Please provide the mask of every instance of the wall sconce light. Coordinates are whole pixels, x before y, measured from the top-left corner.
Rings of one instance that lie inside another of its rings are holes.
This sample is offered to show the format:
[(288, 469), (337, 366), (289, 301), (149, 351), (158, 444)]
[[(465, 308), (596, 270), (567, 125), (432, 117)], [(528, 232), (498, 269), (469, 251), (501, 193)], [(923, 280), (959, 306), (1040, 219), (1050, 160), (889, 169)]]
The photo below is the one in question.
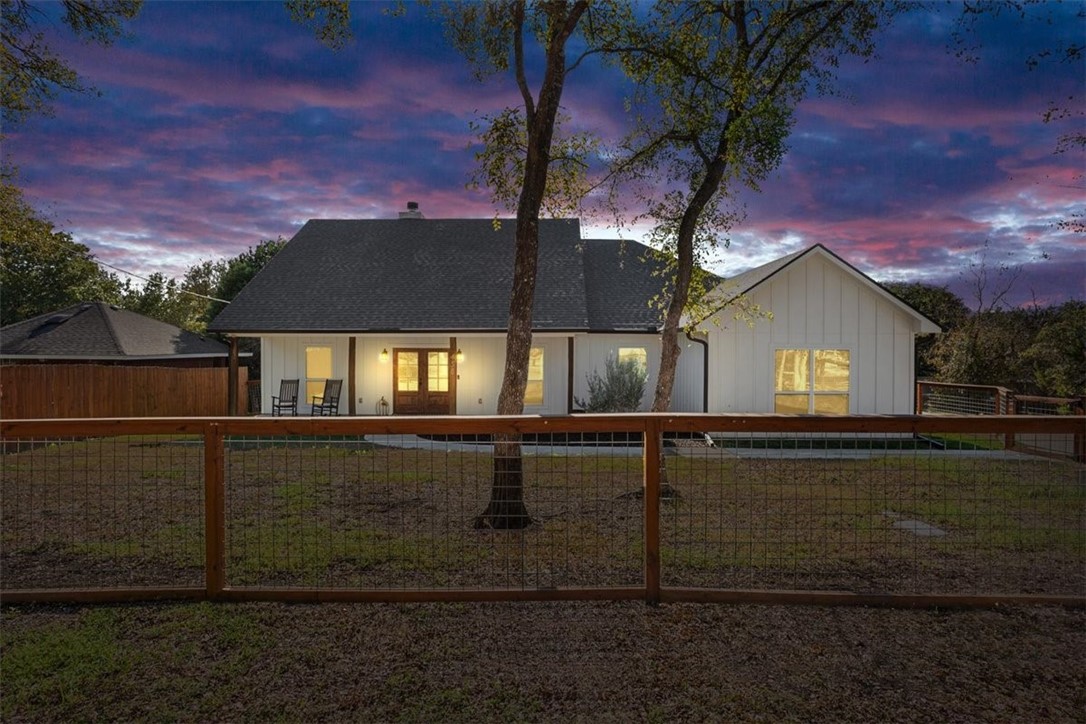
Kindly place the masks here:
[(458, 364), (464, 362), (465, 356), (461, 349), (458, 348), (456, 352), (455, 359)]
[(389, 353), (387, 348), (383, 348), (379, 355), (379, 361), (382, 363), (387, 363), (389, 359)]

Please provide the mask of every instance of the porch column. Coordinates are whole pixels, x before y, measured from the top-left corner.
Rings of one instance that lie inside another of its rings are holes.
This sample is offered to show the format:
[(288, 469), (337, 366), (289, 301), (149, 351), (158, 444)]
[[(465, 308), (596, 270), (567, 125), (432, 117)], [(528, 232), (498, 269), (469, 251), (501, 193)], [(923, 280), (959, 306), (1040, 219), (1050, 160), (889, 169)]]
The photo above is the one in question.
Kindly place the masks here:
[(457, 356), (457, 350), (458, 350), (456, 337), (449, 337), (449, 414), (453, 415), (457, 415), (457, 383), (459, 375)]
[(356, 386), (356, 336), (349, 336), (348, 363), (348, 394), (349, 398), (348, 413), (351, 417), (357, 415), (356, 405), (357, 401)]
[(229, 340), (228, 373), (228, 409), (227, 414), (234, 417), (237, 413), (238, 397), (238, 338), (232, 335)]

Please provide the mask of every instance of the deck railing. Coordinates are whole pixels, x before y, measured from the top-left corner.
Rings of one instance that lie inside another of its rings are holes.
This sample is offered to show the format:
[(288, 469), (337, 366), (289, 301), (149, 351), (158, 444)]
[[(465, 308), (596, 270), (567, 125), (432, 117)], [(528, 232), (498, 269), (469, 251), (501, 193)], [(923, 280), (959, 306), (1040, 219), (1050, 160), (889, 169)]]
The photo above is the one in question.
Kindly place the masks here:
[[(1025, 601), (1080, 605), (1086, 600), (1086, 466), (1071, 460), (1005, 450), (1007, 435), (1069, 438), (1083, 450), (1081, 417), (812, 417), (631, 414), (606, 416), (441, 418), (219, 418), (1, 421), (0, 597), (5, 601), (122, 600), (161, 598), (361, 601), (610, 599), (752, 601), (961, 606)], [(526, 528), (501, 530), (478, 520), (492, 493), (497, 435), (518, 435)]]

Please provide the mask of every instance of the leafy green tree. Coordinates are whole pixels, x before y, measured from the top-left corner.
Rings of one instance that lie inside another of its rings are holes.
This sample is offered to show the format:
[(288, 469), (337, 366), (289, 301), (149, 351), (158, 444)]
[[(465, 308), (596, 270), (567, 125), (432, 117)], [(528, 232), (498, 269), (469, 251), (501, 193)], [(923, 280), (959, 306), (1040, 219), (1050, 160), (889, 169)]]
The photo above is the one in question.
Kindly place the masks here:
[[(948, 334), (968, 320), (970, 312), (964, 301), (945, 286), (938, 286), (917, 282), (890, 282), (883, 285), (888, 290), (940, 326), (944, 334)], [(938, 371), (931, 359), (932, 351), (939, 336), (931, 333), (918, 336), (916, 343), (917, 367), (917, 376), (922, 379), (933, 379)]]
[(1086, 396), (1086, 302), (1072, 300), (1052, 311), (1051, 318), (1037, 333), (1022, 355), (1022, 365), (1040, 394), (1062, 397)]
[[(249, 282), (285, 245), (286, 241), (280, 237), (274, 240), (264, 240), (233, 258), (210, 266), (197, 266), (189, 270), (182, 288), (206, 287), (211, 281), (209, 296), (226, 302), (232, 301)], [(223, 301), (211, 301), (207, 306), (204, 314), (205, 326), (226, 307)]]
[(677, 340), (681, 319), (689, 304), (698, 257), (743, 215), (730, 201), (740, 185), (757, 190), (761, 181), (780, 164), (794, 119), (794, 110), (811, 86), (827, 89), (840, 56), (870, 56), (874, 31), (890, 14), (883, 5), (864, 1), (772, 2), (717, 2), (710, 0), (658, 0), (643, 21), (610, 25), (597, 31), (609, 36), (599, 49), (615, 58), (639, 88), (633, 103), (639, 111), (637, 130), (625, 141), (615, 178), (632, 185), (646, 207), (642, 216), (656, 222), (650, 239), (674, 258), (674, 273), (664, 317), (660, 366), (651, 410), (666, 411), (670, 405), (680, 347)]
[[(90, 90), (81, 80), (74, 68), (51, 48), (40, 27), (50, 21), (41, 4), (24, 0), (0, 0), (4, 29), (0, 36), (0, 70), (2, 77), (0, 88), (0, 105), (6, 123), (18, 122), (33, 114), (51, 114), (51, 105), (60, 90), (82, 92)], [(124, 23), (137, 16), (143, 0), (63, 0), (61, 6), (63, 10), (62, 23), (81, 40), (109, 45), (124, 32)]]
[(99, 267), (87, 247), (74, 241), (69, 234), (55, 229), (52, 223), (38, 215), (23, 199), (21, 191), (13, 185), (0, 182), (0, 327), (84, 301), (120, 302), (122, 286), (119, 280)]

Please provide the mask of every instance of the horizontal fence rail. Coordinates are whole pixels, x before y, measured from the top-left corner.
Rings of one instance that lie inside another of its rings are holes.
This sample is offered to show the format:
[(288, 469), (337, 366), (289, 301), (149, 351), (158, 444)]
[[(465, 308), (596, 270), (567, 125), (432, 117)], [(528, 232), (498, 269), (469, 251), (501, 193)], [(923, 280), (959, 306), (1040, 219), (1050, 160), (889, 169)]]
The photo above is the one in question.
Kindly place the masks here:
[(751, 601), (958, 606), (1027, 601), (1079, 605), (1086, 603), (1086, 466), (1072, 459), (1009, 448), (1008, 439), (1064, 440), (1081, 453), (1086, 425), (1072, 417), (816, 417), (629, 414), (556, 417), (205, 418), (1, 421), (0, 595), (4, 601), (121, 600), (164, 598), (283, 600), (497, 600), (610, 599)]

